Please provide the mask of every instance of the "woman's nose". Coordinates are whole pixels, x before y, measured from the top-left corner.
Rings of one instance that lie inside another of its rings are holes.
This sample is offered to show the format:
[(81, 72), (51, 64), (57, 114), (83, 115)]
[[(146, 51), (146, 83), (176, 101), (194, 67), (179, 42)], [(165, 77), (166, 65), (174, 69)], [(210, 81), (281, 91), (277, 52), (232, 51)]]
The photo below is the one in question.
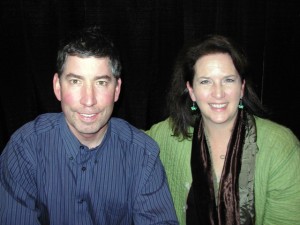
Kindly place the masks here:
[(225, 94), (223, 86), (219, 84), (215, 84), (213, 87), (213, 89), (212, 93), (213, 97), (217, 98), (221, 98), (224, 97), (224, 92)]

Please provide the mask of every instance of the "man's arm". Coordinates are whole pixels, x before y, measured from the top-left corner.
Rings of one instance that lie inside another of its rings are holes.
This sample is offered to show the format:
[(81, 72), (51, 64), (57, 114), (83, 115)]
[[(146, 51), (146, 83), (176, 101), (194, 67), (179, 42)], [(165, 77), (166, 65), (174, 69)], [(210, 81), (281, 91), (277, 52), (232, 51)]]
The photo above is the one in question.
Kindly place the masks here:
[(32, 225), (39, 224), (37, 217), (37, 212), (35, 209), (35, 186), (34, 177), (31, 173), (32, 169), (32, 165), (27, 155), (25, 150), (21, 146), (11, 140), (7, 145), (0, 157), (0, 197), (1, 201), (0, 208), (0, 224), (11, 225)]
[(145, 157), (149, 157), (145, 160), (146, 164), (143, 173), (143, 178), (145, 179), (140, 182), (139, 192), (134, 202), (134, 224), (137, 225), (164, 224), (168, 224), (177, 225), (178, 223), (171, 195), (169, 189), (166, 175), (162, 164), (157, 154), (149, 154)]

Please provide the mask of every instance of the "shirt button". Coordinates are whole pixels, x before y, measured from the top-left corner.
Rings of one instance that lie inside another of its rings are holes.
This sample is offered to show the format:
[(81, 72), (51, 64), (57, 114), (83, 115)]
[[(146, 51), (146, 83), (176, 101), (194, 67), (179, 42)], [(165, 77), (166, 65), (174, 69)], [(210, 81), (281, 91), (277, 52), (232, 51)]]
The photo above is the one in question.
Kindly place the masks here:
[(183, 205), (183, 211), (186, 212), (188, 207), (186, 204), (184, 207)]
[(79, 202), (77, 203), (81, 204), (85, 201), (82, 199), (81, 199), (77, 201)]
[(81, 168), (83, 172), (84, 171), (86, 170), (86, 167), (83, 167)]
[(69, 160), (73, 160), (74, 158), (73, 157), (69, 157)]
[(80, 149), (84, 149), (84, 146), (80, 146)]
[(191, 186), (190, 183), (186, 182), (185, 183), (184, 185), (187, 190), (189, 190)]

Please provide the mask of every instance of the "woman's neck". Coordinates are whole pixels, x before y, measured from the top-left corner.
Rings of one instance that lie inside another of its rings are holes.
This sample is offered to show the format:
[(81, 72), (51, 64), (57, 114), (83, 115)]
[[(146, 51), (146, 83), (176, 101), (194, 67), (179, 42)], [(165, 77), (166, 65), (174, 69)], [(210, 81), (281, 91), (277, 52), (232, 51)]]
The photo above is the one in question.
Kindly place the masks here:
[(232, 133), (233, 125), (229, 126), (224, 126), (224, 124), (221, 125), (219, 124), (211, 126), (206, 126), (204, 123), (204, 131), (206, 136), (207, 142), (210, 147), (210, 151), (212, 163), (213, 168), (218, 181), (220, 179), (222, 172), (228, 147), (228, 144), (230, 140)]
[(205, 124), (204, 122), (204, 130), (206, 135), (209, 139), (209, 140), (213, 142), (216, 141), (218, 142), (218, 140), (221, 141), (222, 139), (227, 141), (230, 139), (232, 132), (233, 128), (233, 124), (227, 124), (229, 125), (221, 124)]

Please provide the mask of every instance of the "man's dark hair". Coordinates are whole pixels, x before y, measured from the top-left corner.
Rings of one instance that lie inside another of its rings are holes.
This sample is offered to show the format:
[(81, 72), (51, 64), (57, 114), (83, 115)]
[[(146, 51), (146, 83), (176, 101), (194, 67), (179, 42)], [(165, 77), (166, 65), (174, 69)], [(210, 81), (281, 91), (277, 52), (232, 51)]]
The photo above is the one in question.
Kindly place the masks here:
[(64, 68), (65, 63), (68, 56), (77, 56), (82, 58), (89, 57), (105, 58), (105, 57), (109, 58), (112, 72), (113, 76), (117, 79), (120, 78), (121, 72), (121, 64), (119, 54), (115, 46), (112, 41), (105, 37), (101, 30), (98, 26), (91, 27), (85, 28), (77, 32), (73, 33), (65, 39), (61, 41), (57, 56), (57, 70), (59, 77), (62, 75)]

